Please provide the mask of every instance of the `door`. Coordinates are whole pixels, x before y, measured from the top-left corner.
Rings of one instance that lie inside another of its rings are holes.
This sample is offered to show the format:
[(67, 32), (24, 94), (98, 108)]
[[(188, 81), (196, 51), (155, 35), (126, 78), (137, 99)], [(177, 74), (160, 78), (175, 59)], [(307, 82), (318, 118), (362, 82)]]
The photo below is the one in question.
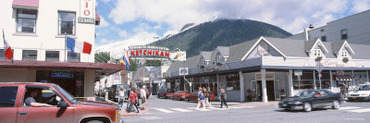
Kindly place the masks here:
[[(73, 107), (62, 108), (58, 107), (57, 108), (57, 103), (62, 100), (64, 99), (52, 88), (44, 86), (26, 86), (26, 90), (22, 105), (19, 109), (17, 115), (18, 113), (18, 123), (39, 123), (46, 122), (61, 123), (72, 122), (73, 118)], [(26, 106), (25, 101), (27, 97), (33, 97), (36, 101), (37, 103), (44, 104), (48, 104), (51, 106), (45, 107), (38, 107)], [(31, 94), (34, 90), (38, 90), (37, 97), (32, 94)]]
[[(275, 93), (274, 89), (275, 91), (274, 86), (274, 81), (266, 81), (266, 85), (267, 95), (269, 101), (274, 100), (275, 100), (275, 96), (274, 91)], [(259, 95), (258, 94), (258, 99), (261, 100), (262, 100), (262, 83), (261, 81), (257, 81), (257, 91)]]
[[(17, 116), (17, 109), (16, 105), (17, 99), (18, 86), (0, 86), (0, 122), (3, 123), (14, 123), (18, 120), (16, 120)], [(21, 98), (18, 98), (18, 103), (20, 99)], [(18, 104), (19, 106), (19, 103)]]

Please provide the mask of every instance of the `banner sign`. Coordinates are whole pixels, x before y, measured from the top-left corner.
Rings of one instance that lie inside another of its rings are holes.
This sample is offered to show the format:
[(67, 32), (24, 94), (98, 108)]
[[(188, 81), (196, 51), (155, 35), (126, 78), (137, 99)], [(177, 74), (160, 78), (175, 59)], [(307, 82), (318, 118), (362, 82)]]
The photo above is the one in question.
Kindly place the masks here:
[(188, 75), (189, 73), (188, 68), (186, 67), (180, 67), (179, 70), (179, 75)]
[(179, 52), (174, 52), (170, 54), (170, 59), (174, 61), (186, 61), (186, 52), (184, 51), (177, 51)]
[(84, 23), (95, 24), (95, 14), (94, 10), (95, 6), (94, 3), (95, 5), (94, 1), (96, 0), (80, 0), (80, 13), (78, 18), (78, 22), (80, 23)]

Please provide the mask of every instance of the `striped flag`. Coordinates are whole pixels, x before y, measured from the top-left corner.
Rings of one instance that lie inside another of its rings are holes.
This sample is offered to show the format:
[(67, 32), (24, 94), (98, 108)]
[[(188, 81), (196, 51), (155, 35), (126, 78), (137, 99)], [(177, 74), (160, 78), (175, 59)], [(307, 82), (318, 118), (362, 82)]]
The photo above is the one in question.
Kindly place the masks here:
[(2, 30), (3, 32), (4, 48), (4, 56), (10, 60), (10, 58), (11, 60), (13, 56), (13, 52), (10, 46), (7, 42), (5, 38), (4, 30)]
[(130, 69), (130, 63), (129, 59), (128, 52), (125, 52), (123, 56), (120, 61), (122, 65), (125, 65), (127, 69)]

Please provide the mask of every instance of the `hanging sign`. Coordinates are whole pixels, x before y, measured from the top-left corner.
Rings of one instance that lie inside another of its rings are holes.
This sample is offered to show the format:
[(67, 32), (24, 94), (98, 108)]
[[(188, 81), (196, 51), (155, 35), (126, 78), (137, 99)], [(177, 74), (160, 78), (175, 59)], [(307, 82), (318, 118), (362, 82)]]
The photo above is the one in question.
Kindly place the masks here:
[(80, 10), (79, 14), (80, 13), (78, 18), (78, 22), (81, 23), (95, 24), (95, 20), (94, 15), (95, 17), (94, 6), (95, 6), (94, 3), (95, 0), (80, 0)]

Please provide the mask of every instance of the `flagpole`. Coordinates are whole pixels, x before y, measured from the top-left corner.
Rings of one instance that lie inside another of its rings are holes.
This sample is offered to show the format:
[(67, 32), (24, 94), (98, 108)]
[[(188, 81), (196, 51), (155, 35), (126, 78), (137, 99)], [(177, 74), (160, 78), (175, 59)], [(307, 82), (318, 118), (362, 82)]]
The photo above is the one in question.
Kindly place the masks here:
[(64, 59), (65, 57), (64, 62), (68, 61), (67, 60), (67, 51), (66, 53), (67, 45), (67, 39), (66, 32), (64, 32), (65, 38), (65, 45), (64, 49), (65, 47), (64, 52)]

